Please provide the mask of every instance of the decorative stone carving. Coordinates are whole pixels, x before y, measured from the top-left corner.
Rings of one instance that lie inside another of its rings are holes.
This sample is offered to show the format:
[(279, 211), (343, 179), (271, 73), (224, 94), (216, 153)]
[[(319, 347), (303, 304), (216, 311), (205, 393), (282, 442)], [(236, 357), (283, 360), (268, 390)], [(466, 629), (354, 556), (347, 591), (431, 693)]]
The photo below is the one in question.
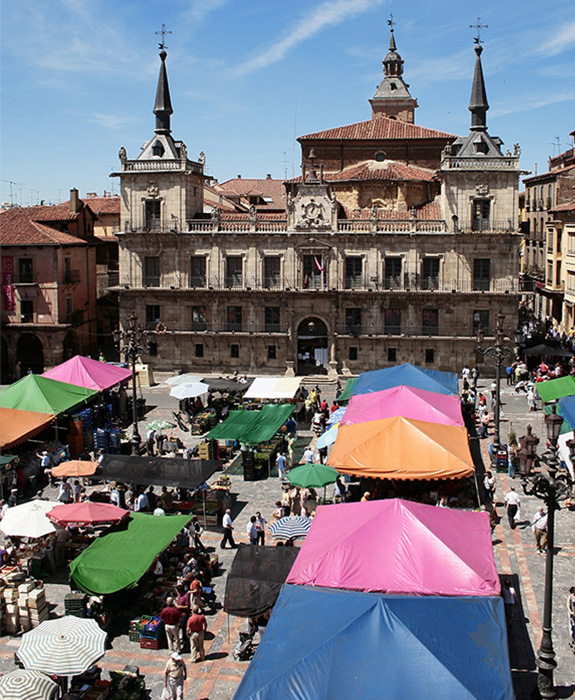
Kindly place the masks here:
[(476, 181), (475, 185), (475, 189), (476, 193), (480, 196), (487, 196), (489, 193), (489, 183), (487, 179), (483, 176), (479, 176)]
[(147, 188), (147, 192), (149, 196), (153, 198), (157, 198), (159, 195), (159, 187), (154, 182), (150, 182)]
[(206, 157), (204, 152), (202, 151), (201, 151), (198, 158), (198, 162), (199, 164), (204, 165), (205, 163)]
[(126, 150), (124, 146), (122, 146), (119, 150), (118, 156), (121, 162), (124, 163), (127, 159), (127, 154)]

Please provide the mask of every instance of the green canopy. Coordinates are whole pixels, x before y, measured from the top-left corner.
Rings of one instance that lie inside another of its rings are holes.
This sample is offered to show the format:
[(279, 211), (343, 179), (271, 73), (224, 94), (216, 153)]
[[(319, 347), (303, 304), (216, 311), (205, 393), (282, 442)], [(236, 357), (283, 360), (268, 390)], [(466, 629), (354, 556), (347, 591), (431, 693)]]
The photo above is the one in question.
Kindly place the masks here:
[(571, 376), (567, 376), (556, 379), (536, 383), (537, 390), (543, 402), (546, 402), (573, 395), (575, 395), (575, 377)]
[(327, 465), (312, 463), (308, 463), (296, 467), (290, 470), (287, 478), (293, 485), (305, 488), (319, 488), (335, 482), (340, 475), (337, 470)]
[(165, 550), (180, 531), (190, 521), (191, 516), (173, 515), (161, 516), (139, 513), (132, 513), (126, 525), (120, 526), (99, 537), (70, 564), (70, 575), (74, 585), (85, 592), (96, 595), (109, 594), (127, 588), (133, 588), (150, 567), (158, 555)]
[(290, 404), (267, 404), (260, 410), (239, 410), (231, 411), (229, 417), (222, 423), (214, 427), (207, 435), (208, 439), (237, 440), (249, 445), (253, 445), (270, 440), (292, 414), (294, 410), (294, 406)]
[(10, 463), (15, 459), (18, 457), (16, 455), (4, 454), (5, 455), (0, 455), (0, 466), (3, 466)]
[(343, 390), (340, 395), (336, 397), (336, 402), (340, 403), (349, 401), (351, 397), (353, 388), (357, 381), (356, 377), (347, 380), (346, 384)]
[(57, 414), (67, 411), (97, 394), (97, 391), (47, 378), (39, 375), (30, 374), (0, 391), (0, 407), (19, 410), (39, 412), (49, 414)]

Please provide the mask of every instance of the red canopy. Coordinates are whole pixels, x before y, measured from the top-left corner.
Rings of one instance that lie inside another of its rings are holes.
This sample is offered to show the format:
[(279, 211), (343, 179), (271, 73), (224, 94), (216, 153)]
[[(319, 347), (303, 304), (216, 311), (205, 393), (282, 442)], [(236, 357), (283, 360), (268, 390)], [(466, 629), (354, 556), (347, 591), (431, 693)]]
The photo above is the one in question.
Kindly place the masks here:
[(61, 505), (55, 507), (47, 513), (47, 517), (53, 522), (63, 526), (82, 527), (90, 525), (104, 525), (118, 523), (129, 515), (129, 511), (110, 504), (87, 501), (83, 502)]

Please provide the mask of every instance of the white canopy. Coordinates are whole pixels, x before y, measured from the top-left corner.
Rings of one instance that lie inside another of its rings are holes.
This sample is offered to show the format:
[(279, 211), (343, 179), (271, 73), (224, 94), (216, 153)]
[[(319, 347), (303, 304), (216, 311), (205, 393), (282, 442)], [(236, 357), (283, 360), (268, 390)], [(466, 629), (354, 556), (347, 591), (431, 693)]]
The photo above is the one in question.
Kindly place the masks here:
[(209, 385), (202, 382), (195, 382), (191, 383), (187, 383), (174, 386), (169, 395), (181, 400), (189, 398), (194, 398), (208, 393)]
[(299, 388), (301, 382), (301, 378), (295, 377), (257, 377), (246, 392), (243, 398), (276, 399), (292, 399)]
[(575, 437), (575, 433), (573, 432), (565, 433), (559, 436), (558, 443), (559, 454), (560, 458), (565, 464), (571, 476), (571, 478), (575, 480), (575, 476), (574, 469), (573, 465), (569, 456), (569, 449), (566, 444), (567, 442)]
[(42, 537), (56, 530), (56, 528), (50, 520), (46, 517), (46, 513), (53, 509), (59, 502), (39, 500), (34, 500), (9, 508), (0, 522), (0, 529), (8, 536), (12, 536), (36, 538)]

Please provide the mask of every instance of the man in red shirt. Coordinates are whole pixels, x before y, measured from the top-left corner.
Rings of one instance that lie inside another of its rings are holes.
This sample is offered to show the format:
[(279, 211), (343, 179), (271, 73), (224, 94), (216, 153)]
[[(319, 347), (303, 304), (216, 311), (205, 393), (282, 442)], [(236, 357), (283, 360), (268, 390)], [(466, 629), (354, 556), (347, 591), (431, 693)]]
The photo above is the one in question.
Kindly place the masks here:
[(180, 651), (179, 629), (179, 623), (181, 615), (181, 611), (175, 606), (173, 597), (168, 597), (166, 601), (166, 607), (164, 607), (160, 614), (160, 618), (164, 624), (168, 646), (171, 651), (178, 652)]
[(205, 631), (207, 631), (207, 623), (205, 615), (202, 614), (200, 609), (197, 605), (193, 607), (193, 612), (188, 621), (187, 628), (188, 635), (191, 641), (191, 646), (195, 651), (195, 662), (204, 661), (205, 657), (204, 646), (204, 639)]

